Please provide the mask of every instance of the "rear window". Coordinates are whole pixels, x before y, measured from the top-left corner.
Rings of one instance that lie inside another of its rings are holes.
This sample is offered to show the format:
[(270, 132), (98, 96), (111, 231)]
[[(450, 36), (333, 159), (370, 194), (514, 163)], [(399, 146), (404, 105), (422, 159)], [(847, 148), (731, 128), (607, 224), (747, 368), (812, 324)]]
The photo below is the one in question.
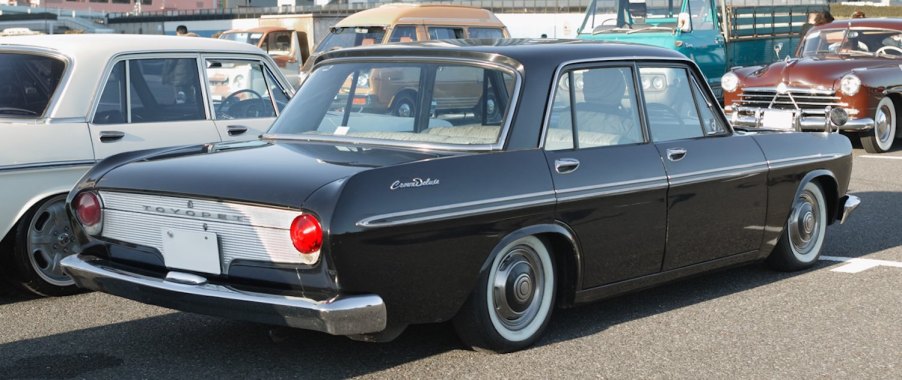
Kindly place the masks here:
[(38, 117), (44, 114), (52, 97), (56, 90), (62, 77), (65, 67), (65, 63), (57, 59), (43, 56), (23, 54), (0, 53), (0, 117)]

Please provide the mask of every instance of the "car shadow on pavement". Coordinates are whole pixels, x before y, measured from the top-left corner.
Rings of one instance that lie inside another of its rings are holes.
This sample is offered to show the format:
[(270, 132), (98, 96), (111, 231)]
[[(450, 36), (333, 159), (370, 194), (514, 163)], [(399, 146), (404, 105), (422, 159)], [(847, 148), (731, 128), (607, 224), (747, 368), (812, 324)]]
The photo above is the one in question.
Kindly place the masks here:
[(828, 229), (822, 255), (856, 258), (897, 247), (902, 246), (902, 202), (902, 192), (856, 192), (851, 193), (861, 198), (861, 204), (843, 225), (836, 224)]

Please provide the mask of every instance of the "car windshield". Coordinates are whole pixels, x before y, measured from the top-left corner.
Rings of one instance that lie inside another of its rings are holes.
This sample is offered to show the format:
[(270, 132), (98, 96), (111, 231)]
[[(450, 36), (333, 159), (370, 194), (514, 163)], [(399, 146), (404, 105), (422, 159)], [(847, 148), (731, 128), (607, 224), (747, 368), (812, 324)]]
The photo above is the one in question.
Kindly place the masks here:
[(247, 43), (258, 47), (260, 40), (263, 36), (263, 33), (259, 32), (230, 32), (228, 33), (224, 33), (218, 38), (233, 41)]
[(335, 141), (365, 141), (376, 144), (401, 145), (417, 145), (428, 144), (443, 145), (451, 149), (462, 146), (486, 148), (499, 142), (504, 122), (516, 88), (516, 77), (511, 71), (456, 63), (407, 63), (359, 62), (327, 65), (320, 67), (313, 72), (269, 132), (271, 138), (305, 139)]
[(617, 32), (632, 33), (650, 31), (672, 30), (677, 24), (677, 19), (684, 0), (594, 0), (589, 6), (581, 31), (586, 32), (598, 33), (607, 32)]
[(826, 29), (813, 31), (806, 35), (803, 47), (800, 53), (802, 57), (810, 57), (825, 54), (838, 54), (872, 56), (878, 55), (883, 57), (902, 58), (902, 31), (882, 29), (846, 29)]
[(43, 115), (62, 77), (65, 66), (64, 62), (57, 59), (37, 55), (0, 53), (0, 117), (35, 117)]
[(351, 47), (378, 44), (382, 43), (386, 30), (382, 27), (343, 27), (341, 28), (335, 28), (316, 46), (316, 52), (325, 52), (337, 49)]

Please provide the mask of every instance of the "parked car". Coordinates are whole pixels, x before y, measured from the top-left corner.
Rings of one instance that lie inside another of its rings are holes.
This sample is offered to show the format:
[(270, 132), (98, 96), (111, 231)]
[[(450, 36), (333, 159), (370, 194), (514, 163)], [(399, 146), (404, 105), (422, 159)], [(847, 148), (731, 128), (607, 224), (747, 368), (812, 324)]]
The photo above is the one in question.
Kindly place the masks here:
[(278, 26), (265, 26), (253, 28), (228, 30), (222, 33), (218, 38), (226, 40), (247, 43), (259, 47), (270, 55), (291, 84), (296, 87), (300, 84), (299, 73), (302, 65), (309, 55), (308, 39), (305, 31), (294, 30)]
[[(579, 41), (455, 40), (334, 51), (326, 54), (273, 127), (260, 141), (203, 145), (124, 154), (104, 160), (80, 181), (67, 200), (84, 251), (63, 260), (65, 271), (83, 287), (174, 309), (320, 331), (367, 340), (391, 340), (408, 325), (452, 320), (461, 339), (472, 347), (501, 352), (525, 348), (540, 338), (554, 307), (588, 302), (715, 269), (765, 259), (777, 269), (794, 270), (813, 266), (823, 248), (827, 225), (848, 218), (859, 199), (847, 193), (852, 162), (850, 141), (839, 134), (733, 131), (696, 65), (679, 53), (650, 46)], [(417, 113), (408, 117), (353, 108), (353, 96), (338, 97), (347, 80), (356, 83), (366, 72), (401, 69), (419, 71)], [(461, 75), (479, 73), (486, 81), (471, 98), (495, 98), (503, 117), (492, 121), (483, 114), (428, 112), (428, 103), (455, 84), (435, 79), (444, 69)], [(646, 75), (668, 77), (664, 87), (643, 88)], [(568, 84), (577, 73), (582, 77), (582, 86)]]
[(871, 153), (882, 153), (891, 149), (896, 139), (902, 136), (902, 128), (898, 119), (902, 114), (902, 70), (902, 19), (852, 19), (839, 21), (812, 28), (806, 35), (794, 57), (768, 65), (738, 68), (723, 76), (725, 110), (736, 126), (822, 131), (829, 127), (826, 122), (828, 109), (839, 108), (848, 113), (848, 120), (840, 130), (857, 133), (865, 150)]
[[(358, 12), (339, 21), (315, 48), (314, 55), (342, 48), (388, 43), (409, 42), (446, 39), (498, 39), (511, 37), (506, 27), (491, 11), (479, 8), (453, 5), (431, 4), (393, 3)], [(314, 61), (309, 59), (301, 69), (302, 78), (308, 73)]]
[[(182, 37), (122, 35), (54, 35), (4, 38), (0, 44), (0, 134), (7, 137), (0, 139), (0, 174), (4, 194), (0, 203), (0, 257), (5, 277), (33, 292), (44, 295), (63, 295), (77, 290), (72, 280), (62, 272), (58, 262), (79, 249), (66, 218), (64, 206), (65, 194), (96, 161), (121, 152), (177, 145), (255, 139), (265, 132), (292, 94), (292, 90), (271, 59), (256, 47), (231, 42)], [(242, 80), (237, 84), (227, 73), (241, 72)]]

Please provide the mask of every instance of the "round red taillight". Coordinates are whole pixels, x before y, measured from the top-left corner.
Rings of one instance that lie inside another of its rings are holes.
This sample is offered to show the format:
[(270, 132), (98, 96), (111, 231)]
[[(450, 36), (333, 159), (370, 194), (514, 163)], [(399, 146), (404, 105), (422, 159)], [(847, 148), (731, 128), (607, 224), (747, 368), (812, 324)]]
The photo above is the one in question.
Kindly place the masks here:
[(76, 214), (79, 222), (83, 225), (87, 227), (95, 226), (101, 222), (102, 214), (101, 204), (99, 199), (95, 193), (91, 192), (83, 192), (76, 197), (74, 203)]
[(301, 254), (312, 254), (318, 252), (322, 246), (323, 236), (322, 228), (318, 220), (313, 215), (303, 214), (295, 218), (292, 223), (290, 229), (290, 234), (293, 245)]

